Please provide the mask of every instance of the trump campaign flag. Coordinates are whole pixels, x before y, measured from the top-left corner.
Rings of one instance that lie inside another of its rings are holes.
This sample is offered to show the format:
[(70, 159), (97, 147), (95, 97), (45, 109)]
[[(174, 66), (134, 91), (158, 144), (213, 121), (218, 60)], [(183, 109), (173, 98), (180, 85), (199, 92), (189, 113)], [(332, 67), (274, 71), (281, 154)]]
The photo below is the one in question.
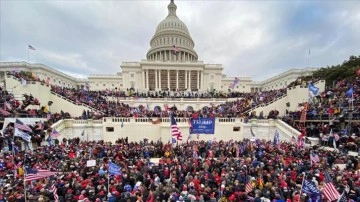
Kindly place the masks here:
[(320, 191), (316, 186), (314, 182), (306, 179), (303, 180), (302, 192), (306, 193), (309, 197), (311, 201), (316, 202), (320, 202), (321, 200), (321, 195)]
[(118, 165), (114, 163), (110, 162), (109, 165), (108, 171), (110, 175), (121, 175), (121, 167)]

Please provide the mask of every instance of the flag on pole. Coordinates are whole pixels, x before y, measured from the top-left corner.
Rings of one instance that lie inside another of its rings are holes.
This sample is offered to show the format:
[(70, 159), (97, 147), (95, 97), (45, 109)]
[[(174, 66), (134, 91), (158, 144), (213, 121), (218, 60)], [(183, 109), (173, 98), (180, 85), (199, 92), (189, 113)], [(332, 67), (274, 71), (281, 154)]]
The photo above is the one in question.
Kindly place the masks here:
[(171, 113), (171, 133), (172, 137), (176, 137), (176, 139), (182, 141), (182, 135), (177, 124), (173, 113)]
[(320, 162), (320, 160), (318, 154), (315, 154), (313, 151), (310, 155), (310, 159), (312, 164), (316, 164)]
[(20, 137), (27, 142), (31, 142), (31, 136), (28, 134), (22, 131), (17, 128), (15, 128), (14, 135), (15, 136)]
[(108, 171), (110, 175), (121, 175), (121, 167), (118, 165), (114, 163), (110, 162), (109, 165)]
[(275, 131), (273, 144), (276, 145), (278, 145), (280, 142), (279, 137), (279, 133), (276, 129)]
[(339, 202), (348, 202), (345, 192), (345, 190), (341, 195), (341, 197), (336, 201)]
[(308, 86), (309, 95), (309, 99), (311, 99), (315, 97), (316, 96), (318, 96), (319, 92), (319, 88), (314, 85), (313, 83), (309, 83)]
[(14, 126), (15, 128), (25, 131), (32, 132), (32, 129), (30, 127), (23, 123), (18, 119), (16, 119)]
[(53, 193), (54, 198), (56, 202), (57, 202), (59, 198), (57, 194), (57, 189), (55, 185), (54, 184), (51, 186), (51, 190)]
[(312, 181), (305, 179), (304, 179), (302, 187), (302, 192), (303, 192), (309, 195), (309, 197), (311, 200), (312, 201), (321, 201), (321, 195), (320, 191), (316, 186), (313, 181)]
[(325, 183), (323, 192), (325, 197), (330, 201), (333, 201), (339, 199), (341, 196), (337, 190), (332, 182), (332, 180), (328, 172), (325, 172)]
[(49, 170), (40, 170), (29, 168), (25, 168), (25, 181), (29, 181), (41, 179), (47, 177), (54, 175), (56, 175), (56, 172), (53, 172)]
[(248, 193), (252, 191), (254, 187), (253, 188), (253, 184), (249, 176), (248, 175), (247, 184), (246, 182), (245, 192)]
[(29, 45), (28, 44), (28, 49), (31, 50), (35, 51), (36, 50), (33, 46)]
[(173, 44), (173, 48), (172, 52), (175, 56), (176, 55), (179, 53), (179, 48), (174, 45)]
[(351, 97), (353, 96), (354, 90), (352, 86), (350, 89), (346, 91), (346, 96)]

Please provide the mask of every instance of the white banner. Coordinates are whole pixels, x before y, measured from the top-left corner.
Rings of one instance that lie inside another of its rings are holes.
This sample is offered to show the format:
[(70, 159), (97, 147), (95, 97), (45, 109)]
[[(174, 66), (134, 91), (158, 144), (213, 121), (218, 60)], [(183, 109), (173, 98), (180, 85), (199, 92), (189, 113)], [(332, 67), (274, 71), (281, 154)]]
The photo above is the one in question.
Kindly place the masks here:
[(92, 167), (96, 166), (96, 160), (88, 160), (87, 163), (87, 167)]

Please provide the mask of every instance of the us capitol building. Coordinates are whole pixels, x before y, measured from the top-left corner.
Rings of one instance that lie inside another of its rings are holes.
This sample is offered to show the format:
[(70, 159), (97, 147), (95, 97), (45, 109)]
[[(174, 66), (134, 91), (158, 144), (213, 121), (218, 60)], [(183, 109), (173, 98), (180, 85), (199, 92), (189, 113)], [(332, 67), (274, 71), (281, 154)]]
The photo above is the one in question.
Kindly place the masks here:
[[(223, 69), (222, 64), (206, 64), (200, 60), (197, 53), (194, 48), (195, 44), (186, 25), (176, 16), (177, 7), (173, 0), (168, 4), (168, 15), (157, 27), (155, 33), (150, 41), (150, 48), (146, 55), (146, 59), (136, 62), (124, 62), (120, 65), (121, 71), (116, 74), (110, 75), (89, 75), (87, 79), (81, 79), (73, 77), (55, 69), (42, 64), (31, 64), (24, 62), (0, 62), (0, 81), (4, 81), (6, 71), (27, 71), (35, 73), (41, 80), (47, 80), (52, 84), (80, 89), (87, 85), (91, 90), (118, 89), (127, 89), (132, 88), (141, 91), (156, 91), (160, 90), (181, 91), (207, 91), (215, 89), (219, 91), (226, 91), (253, 92), (283, 88), (300, 76), (311, 75), (317, 68), (292, 69), (276, 76), (260, 82), (253, 81), (251, 77), (244, 77), (240, 76), (234, 77), (228, 77), (222, 73)], [(230, 84), (234, 82), (235, 78), (239, 81), (233, 88), (229, 88)]]

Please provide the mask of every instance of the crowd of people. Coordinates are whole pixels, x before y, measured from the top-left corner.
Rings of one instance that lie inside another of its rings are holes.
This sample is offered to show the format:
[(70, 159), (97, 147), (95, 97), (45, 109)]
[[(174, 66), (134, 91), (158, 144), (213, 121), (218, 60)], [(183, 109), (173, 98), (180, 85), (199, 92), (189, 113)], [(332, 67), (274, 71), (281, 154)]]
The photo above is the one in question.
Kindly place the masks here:
[[(297, 112), (290, 112), (282, 119), (309, 137), (321, 138), (323, 146), (330, 146), (340, 149), (330, 152), (322, 147), (314, 146), (305, 147), (295, 142), (280, 142), (260, 140), (254, 141), (245, 139), (241, 141), (193, 141), (174, 144), (157, 141), (128, 142), (127, 138), (118, 140), (115, 144), (101, 141), (82, 141), (78, 138), (70, 139), (59, 139), (52, 137), (51, 125), (60, 119), (66, 117), (66, 113), (48, 114), (45, 106), (34, 112), (40, 117), (48, 116), (48, 121), (36, 123), (30, 127), (31, 142), (26, 142), (20, 137), (14, 137), (15, 124), (11, 123), (6, 126), (0, 137), (0, 201), (42, 201), (79, 202), (94, 201), (99, 202), (106, 201), (113, 202), (122, 201), (170, 202), (205, 201), (235, 202), (248, 201), (315, 201), (314, 196), (323, 201), (330, 201), (327, 188), (330, 179), (338, 193), (337, 198), (347, 201), (360, 201), (360, 167), (359, 156), (350, 156), (345, 150), (357, 151), (360, 147), (360, 124), (345, 122), (349, 117), (349, 107), (354, 113), (358, 110), (357, 97), (359, 79), (352, 82), (340, 81), (332, 88), (327, 88), (325, 92), (315, 97), (309, 105), (308, 119), (322, 120), (326, 114), (330, 123), (307, 122), (306, 128), (300, 128), (301, 106)], [(286, 89), (253, 93), (230, 94), (230, 97), (240, 97), (237, 100), (218, 105), (211, 104), (198, 111), (177, 109), (176, 106), (159, 106), (151, 109), (147, 106), (132, 107), (120, 102), (110, 101), (109, 97), (135, 96), (140, 97), (165, 97), (167, 92), (158, 92), (154, 94), (141, 94), (133, 90), (123, 91), (91, 91), (87, 89), (76, 90), (53, 85), (50, 90), (79, 104), (83, 103), (92, 106), (104, 114), (98, 115), (85, 110), (82, 118), (100, 118), (104, 116), (131, 117), (168, 117), (171, 111), (178, 117), (235, 117), (277, 118), (278, 113), (275, 109), (266, 117), (262, 114), (258, 115), (243, 113), (253, 107), (270, 102), (286, 93)], [(14, 117), (19, 110), (25, 110), (28, 104), (41, 105), (32, 95), (25, 95), (25, 101), (20, 102), (2, 88), (3, 110), (10, 113), (4, 117)], [(51, 176), (32, 180), (26, 180), (26, 170), (36, 175), (40, 169), (55, 173)], [(12, 72), (18, 79), (42, 81), (32, 74), (24, 72)], [(109, 162), (121, 167), (120, 174), (109, 175)], [(305, 188), (308, 184), (319, 191), (318, 195)], [(97, 160), (94, 166), (87, 166), (88, 160)], [(347, 95), (350, 88), (354, 90), (351, 97)], [(175, 97), (187, 97), (179, 92)], [(207, 97), (208, 95), (189, 95), (197, 97)], [(25, 150), (19, 149), (24, 142)]]
[[(76, 89), (55, 85), (51, 85), (51, 91), (60, 95), (77, 104), (85, 104), (94, 108), (103, 113), (99, 114), (93, 113), (94, 117), (92, 118), (100, 118), (106, 116), (131, 117), (168, 117), (168, 109), (175, 106), (159, 106), (155, 109), (151, 109), (147, 106), (130, 107), (130, 106), (114, 100), (118, 97), (133, 97), (137, 98), (146, 97), (153, 97), (157, 98), (170, 97), (177, 98), (181, 97), (186, 98), (223, 98), (239, 98), (235, 101), (228, 102), (216, 106), (212, 104), (201, 110), (195, 111), (192, 109), (188, 109), (178, 110), (177, 116), (188, 117), (195, 113), (201, 116), (230, 117), (235, 117), (246, 116), (245, 111), (257, 106), (269, 103), (286, 94), (286, 88), (284, 89), (250, 93), (230, 92), (220, 92), (214, 91), (205, 93), (193, 92), (173, 92), (169, 91), (147, 92), (138, 92), (133, 89), (121, 90), (108, 90), (92, 91), (86, 86), (82, 89)], [(28, 79), (38, 81), (40, 81), (39, 78), (28, 72), (14, 72), (8, 74), (11, 74), (19, 79)], [(44, 79), (42, 82), (46, 82)]]
[[(316, 137), (320, 139), (322, 144), (328, 146), (353, 151), (358, 151), (360, 148), (360, 123), (350, 121), (353, 120), (360, 120), (359, 112), (360, 108), (359, 91), (360, 78), (358, 76), (353, 80), (348, 80), (340, 79), (331, 86), (326, 88), (325, 91), (320, 93), (308, 102), (300, 104), (297, 110), (293, 112), (289, 112), (287, 116), (283, 118), (287, 123), (305, 134), (309, 137)], [(305, 107), (307, 104), (306, 121), (305, 128), (302, 128), (304, 124), (301, 124), (301, 115)]]
[[(249, 140), (224, 142), (208, 141), (193, 141), (175, 145), (167, 144), (160, 142), (150, 142), (145, 139), (141, 142), (129, 142), (125, 139), (120, 139), (114, 144), (103, 142), (82, 142), (78, 139), (64, 139), (51, 146), (45, 146), (35, 147), (32, 152), (21, 151), (14, 153), (10, 151), (4, 151), (1, 156), (0, 179), (0, 200), (15, 201), (24, 201), (24, 196), (29, 201), (52, 201), (57, 197), (59, 202), (66, 201), (144, 201), (148, 202), (163, 201), (177, 202), (194, 201), (238, 201), (306, 201), (313, 196), (302, 189), (304, 179), (314, 184), (320, 191), (323, 201), (327, 201), (325, 192), (325, 174), (331, 176), (334, 185), (340, 194), (344, 194), (348, 200), (360, 201), (360, 166), (359, 157), (348, 156), (337, 152), (331, 152), (313, 147), (305, 148), (289, 142), (281, 142), (277, 145), (265, 140), (254, 143)], [(29, 168), (57, 172), (53, 176), (24, 183), (24, 170)], [(109, 161), (121, 167), (121, 175), (109, 175)], [(87, 160), (96, 160), (96, 165), (87, 167)], [(310, 157), (314, 151), (319, 158), (315, 163)]]
[[(97, 91), (79, 90), (63, 88), (58, 86), (53, 86), (52, 91), (77, 103), (84, 103), (93, 107), (102, 112), (101, 116), (131, 117), (169, 117), (169, 109), (177, 106), (170, 106), (166, 105), (162, 106), (158, 106), (151, 110), (148, 106), (141, 105), (136, 107), (131, 107), (127, 104), (111, 100), (106, 96), (103, 95), (104, 91)], [(242, 93), (240, 98), (235, 101), (229, 101), (219, 105), (210, 104), (210, 105), (200, 110), (195, 111), (192, 109), (177, 110), (176, 116), (185, 117), (190, 117), (195, 113), (200, 116), (213, 117), (239, 117), (244, 116), (244, 112), (256, 106), (270, 102), (286, 93), (286, 89), (277, 90), (254, 93)]]

